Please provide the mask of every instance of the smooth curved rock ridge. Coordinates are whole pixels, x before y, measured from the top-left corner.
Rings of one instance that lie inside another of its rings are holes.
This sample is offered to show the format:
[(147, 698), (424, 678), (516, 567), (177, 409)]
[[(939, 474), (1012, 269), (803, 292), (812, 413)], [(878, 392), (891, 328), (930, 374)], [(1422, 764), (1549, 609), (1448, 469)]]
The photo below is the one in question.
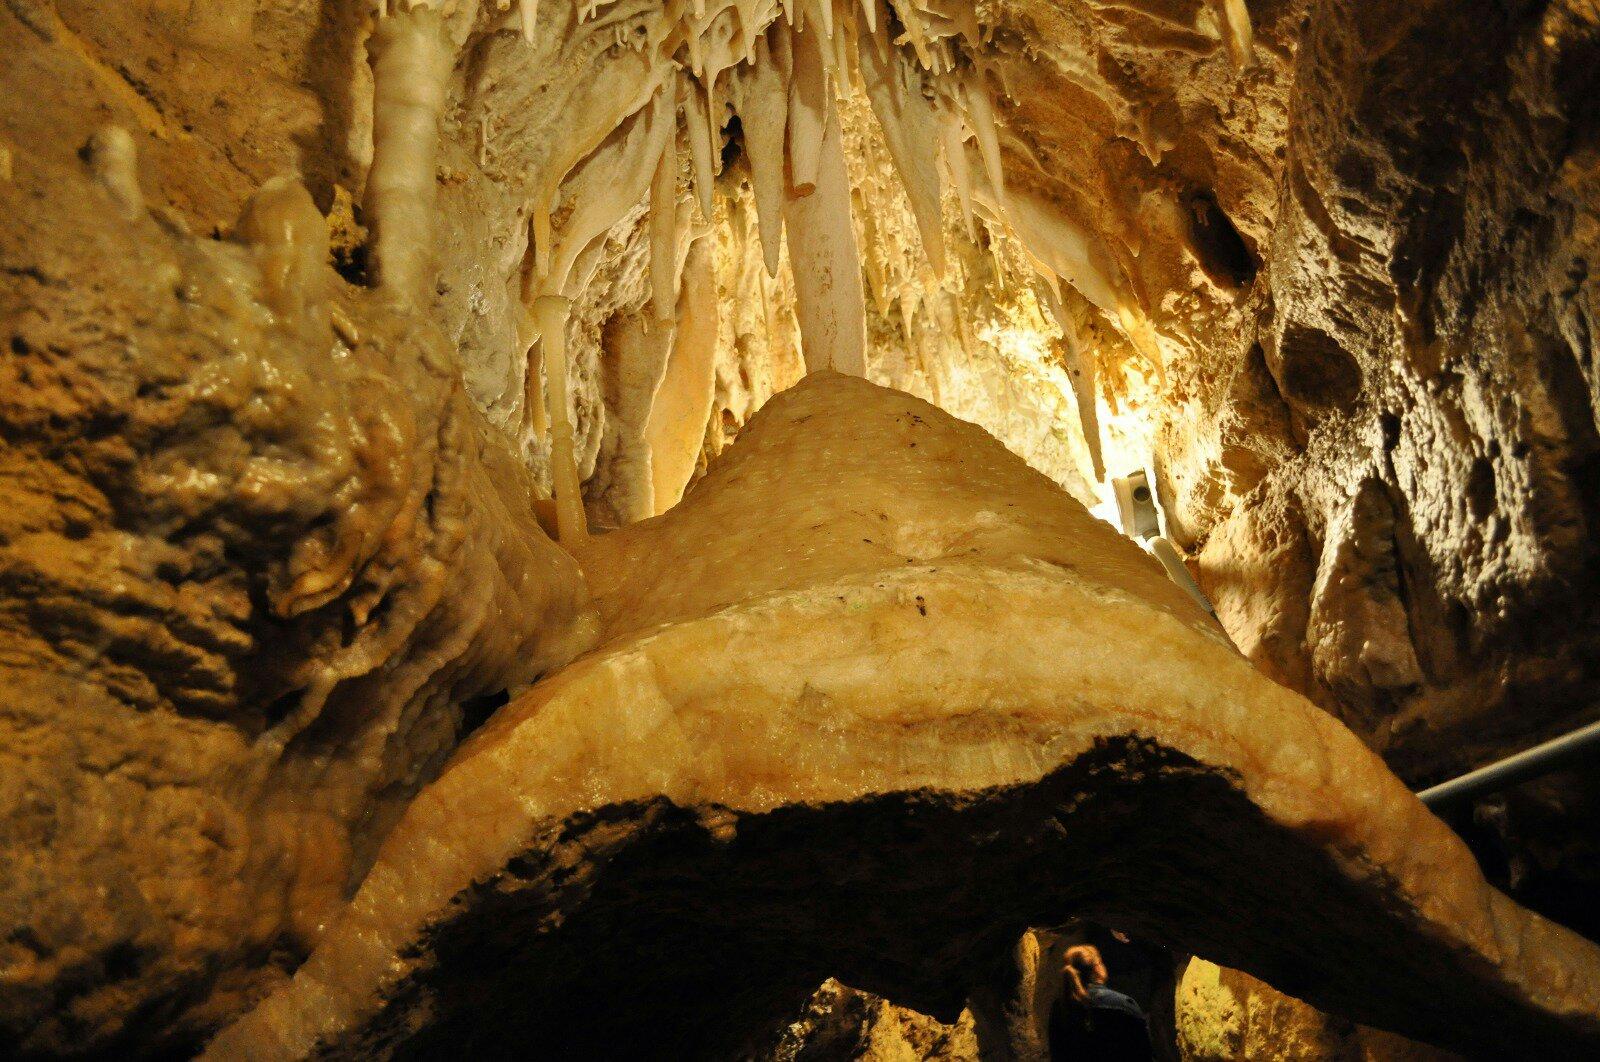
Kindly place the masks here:
[[(1090, 913), (1265, 978), (1320, 1006), (1369, 1024), (1477, 1052), (1582, 1055), (1600, 1045), (1600, 950), (1487, 887), (1467, 849), (1341, 724), (1257, 672), (1127, 544), (985, 435), (914, 398), (825, 374), (772, 401), (729, 454), (672, 514), (601, 541), (587, 561), (613, 640), (517, 698), (471, 738), (407, 811), (354, 900), (291, 983), (213, 1041), (210, 1058), (362, 1057), (450, 1048), (492, 1054), (629, 1047), (637, 1055), (728, 1052), (829, 975), (935, 1014), (949, 1014), (1024, 926)], [(887, 564), (869, 549), (816, 548), (842, 521), (874, 521), (905, 543), (940, 481), (951, 533), (921, 535), (936, 553)], [(743, 541), (743, 566), (678, 593), (662, 591), (710, 524), (708, 547)], [(985, 495), (993, 518), (976, 542), (961, 497)], [(1064, 526), (1078, 533), (1053, 560), (1027, 552)], [(742, 520), (721, 509), (735, 483), (749, 506)], [(633, 565), (635, 550), (659, 560), (653, 574)], [(681, 553), (663, 553), (650, 537), (671, 535)], [(786, 503), (761, 510), (763, 484)]]

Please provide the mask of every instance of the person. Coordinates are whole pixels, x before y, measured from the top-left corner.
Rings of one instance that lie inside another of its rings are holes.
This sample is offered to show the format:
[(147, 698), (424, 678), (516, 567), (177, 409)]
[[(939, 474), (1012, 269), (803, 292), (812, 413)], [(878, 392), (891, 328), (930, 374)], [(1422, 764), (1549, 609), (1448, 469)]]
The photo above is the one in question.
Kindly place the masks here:
[(1073, 1060), (1096, 1060), (1100, 1062), (1147, 1062), (1153, 1058), (1151, 1042), (1145, 1015), (1133, 998), (1107, 987), (1108, 973), (1099, 949), (1089, 944), (1079, 944), (1068, 948), (1063, 957), (1063, 994), (1051, 1011), (1048, 1028), (1050, 1054), (1054, 1062)]

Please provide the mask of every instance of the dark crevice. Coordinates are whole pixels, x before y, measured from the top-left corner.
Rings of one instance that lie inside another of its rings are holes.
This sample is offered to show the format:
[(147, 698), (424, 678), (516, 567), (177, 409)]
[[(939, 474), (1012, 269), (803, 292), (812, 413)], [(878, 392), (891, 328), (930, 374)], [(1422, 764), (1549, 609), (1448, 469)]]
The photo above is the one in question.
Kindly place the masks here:
[(1214, 281), (1232, 288), (1245, 288), (1252, 284), (1259, 269), (1259, 259), (1209, 191), (1193, 192), (1187, 199), (1188, 240), (1202, 268)]
[(468, 698), (461, 703), (461, 720), (458, 737), (464, 738), (482, 727), (498, 709), (509, 703), (510, 696), (506, 688)]

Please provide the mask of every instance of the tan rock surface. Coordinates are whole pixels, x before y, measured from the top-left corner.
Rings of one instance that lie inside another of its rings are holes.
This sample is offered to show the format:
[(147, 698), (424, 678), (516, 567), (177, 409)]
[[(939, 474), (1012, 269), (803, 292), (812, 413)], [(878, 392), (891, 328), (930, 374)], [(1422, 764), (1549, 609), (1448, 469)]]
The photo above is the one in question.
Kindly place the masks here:
[[(378, 677), (433, 673), (441, 645), (422, 631), (435, 620), (468, 642), (450, 652), (500, 663), (417, 691), (394, 738), (338, 738), (257, 796), (254, 772), (216, 802), (214, 766), (263, 755), (255, 748), (340, 638), (324, 620), (365, 593), (360, 582), (300, 618), (275, 617), (265, 588), (360, 560), (396, 497), (430, 497), (419, 480), (478, 410), (511, 442), (484, 441), (485, 470), (451, 465), (463, 498), (494, 490), (510, 517), (466, 506), (492, 543), (514, 572), (556, 565), (523, 509), (550, 484), (538, 348), (526, 330), (538, 212), (616, 221), (584, 247), (545, 248), (572, 260), (572, 411), (591, 518), (606, 527), (654, 510), (640, 399), (614, 394), (642, 345), (631, 342), (650, 294), (649, 202), (615, 202), (611, 147), (634, 133), (658, 70), (633, 44), (664, 10), (657, 0), (620, 0), (586, 21), (550, 0), (525, 40), (518, 3), (459, 3), (438, 148), (434, 301), (410, 316), (342, 285), (335, 300), (355, 326), (354, 369), (279, 321), (218, 330), (216, 320), (279, 312), (268, 273), (293, 268), (297, 255), (239, 256), (171, 233), (227, 234), (257, 189), (296, 170), (333, 228), (333, 261), (357, 284), (367, 279), (363, 193), (372, 153), (369, 5), (308, 0), (5, 0), (0, 12), (0, 304), (4, 309), (5, 412), (1, 611), (18, 706), (0, 753), (0, 836), (17, 856), (9, 968), (28, 971), (0, 996), (0, 1023), (32, 1033), (46, 1000), (63, 1000), (39, 1043), (193, 1042), (297, 963), (415, 787), (454, 747), (463, 701), (540, 670), (544, 600), (515, 600), (456, 570), (413, 638), (384, 641)], [(1094, 498), (1092, 449), (1115, 475), (1141, 463), (1159, 471), (1168, 520), (1238, 645), (1266, 673), (1336, 713), (1413, 785), (1441, 778), (1589, 718), (1600, 695), (1595, 361), (1600, 10), (1592, 0), (1135, 0), (939, 0), (899, 27), (895, 75), (932, 96), (988, 85), (1005, 182), (1038, 225), (963, 224), (958, 191), (945, 187), (945, 277), (929, 279), (925, 143), (905, 141), (891, 161), (864, 98), (842, 102), (867, 293), (868, 373), (986, 427), (1079, 498)], [(697, 217), (687, 154), (673, 184), (675, 255), (714, 239), (720, 311), (709, 427), (670, 424), (677, 454), (717, 448), (798, 371), (793, 276), (765, 277), (746, 183), (751, 139), (729, 120), (712, 217)], [(1599, 846), (1593, 782), (1572, 774), (1459, 817), (1496, 879), (1592, 935)], [(137, 170), (100, 156), (106, 192), (86, 190), (76, 152), (109, 121), (129, 130)], [(1029, 255), (1089, 265), (1124, 315), (1038, 275)], [(983, 48), (955, 45), (950, 75), (918, 72), (916, 31), (966, 33), (969, 8)], [(215, 503), (236, 470), (265, 453), (279, 496)], [(174, 312), (167, 267), (202, 275), (201, 310)], [(126, 769), (110, 748), (173, 750), (158, 770)], [(155, 209), (164, 232), (118, 216), (139, 199)], [(404, 541), (412, 557), (450, 552), (422, 530)], [(215, 393), (171, 382), (216, 365)], [(924, 174), (915, 204), (900, 192), (896, 169)], [(328, 702), (365, 702), (364, 683), (341, 683)], [(403, 562), (388, 601), (417, 591)], [(190, 889), (232, 875), (260, 886)], [(411, 459), (412, 487), (385, 479)], [(974, 138), (973, 184), (989, 180)], [(710, 1), (722, 31), (743, 24)]]
[(463, 701), (525, 683), (588, 646), (595, 628), (577, 568), (537, 530), (529, 476), (464, 396), (452, 350), (433, 328), (338, 280), (325, 263), (324, 223), (298, 185), (270, 185), (246, 215), (242, 243), (196, 239), (138, 210), (124, 216), (64, 141), (50, 154), (32, 151), (0, 191), (0, 754), (0, 1054), (184, 1049), (297, 964), (370, 863), (375, 846), (413, 792), (434, 774), (464, 729)]
[[(356, 897), (291, 983), (213, 1042), (210, 1058), (362, 1057), (439, 1048), (581, 1053), (637, 1035), (641, 1054), (724, 1050), (797, 1003), (826, 975), (951, 1019), (974, 975), (1025, 927), (1080, 912), (1108, 914), (1145, 935), (1257, 972), (1354, 1019), (1472, 1048), (1581, 1056), (1600, 1042), (1600, 950), (1490, 890), (1466, 849), (1339, 723), (1253, 670), (1137, 550), (985, 435), (915, 399), (843, 377), (820, 374), (768, 404), (729, 454), (671, 515), (599, 541), (585, 560), (608, 618), (608, 644), (538, 685), (478, 730), (407, 810)], [(633, 579), (607, 581), (637, 546), (659, 562)], [(877, 525), (892, 551), (855, 533)], [(717, 551), (744, 536), (739, 556)]]

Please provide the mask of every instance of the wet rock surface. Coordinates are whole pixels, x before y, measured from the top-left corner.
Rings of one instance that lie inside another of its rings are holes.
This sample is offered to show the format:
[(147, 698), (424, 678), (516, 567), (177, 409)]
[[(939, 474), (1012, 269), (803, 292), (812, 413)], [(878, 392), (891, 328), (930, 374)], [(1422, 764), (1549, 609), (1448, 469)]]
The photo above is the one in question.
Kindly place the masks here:
[(582, 650), (595, 631), (577, 568), (538, 531), (525, 472), (464, 397), (449, 346), (434, 332), (338, 282), (320, 259), (292, 292), (273, 286), (272, 265), (290, 245), (199, 240), (140, 210), (125, 216), (75, 159), (36, 159), (0, 192), (7, 204), (0, 225), (0, 490), (0, 686), (0, 848), (3, 852), (0, 1053), (193, 1048), (208, 1030), (295, 966), (371, 861), (375, 845), (413, 792), (435, 773), (463, 730), (463, 702), (525, 682)]

